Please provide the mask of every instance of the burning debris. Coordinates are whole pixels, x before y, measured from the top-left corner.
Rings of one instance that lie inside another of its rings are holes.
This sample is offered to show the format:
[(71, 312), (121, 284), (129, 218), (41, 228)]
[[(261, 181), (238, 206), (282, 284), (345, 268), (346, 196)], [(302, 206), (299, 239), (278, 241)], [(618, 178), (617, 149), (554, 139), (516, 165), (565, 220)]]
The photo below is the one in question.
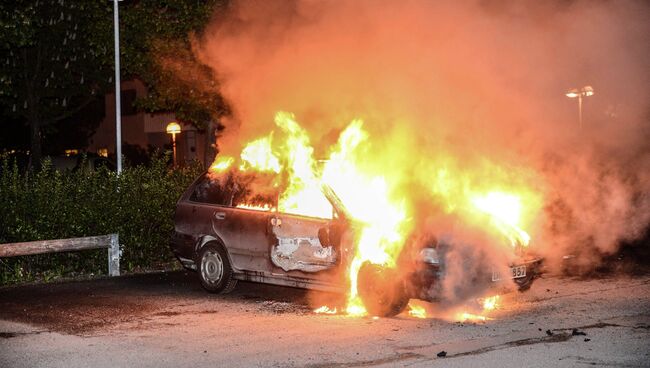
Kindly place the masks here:
[(500, 305), (500, 298), (499, 294), (494, 296), (488, 297), (482, 299), (481, 303), (483, 307), (483, 309), (487, 311), (491, 311), (497, 309)]
[(321, 314), (336, 314), (338, 313), (337, 308), (330, 309), (329, 307), (324, 305), (314, 310), (314, 313)]
[(459, 312), (454, 315), (454, 319), (459, 322), (465, 323), (466, 322), (479, 323), (483, 323), (487, 321), (494, 319), (486, 315), (500, 307), (501, 298), (498, 294), (493, 296), (487, 297), (477, 299), (477, 303), (481, 306), (482, 310), (481, 310), (480, 314), (471, 313), (466, 311)]
[(421, 305), (416, 301), (415, 300), (411, 300), (408, 305), (408, 315), (412, 317), (419, 318), (427, 318), (427, 315), (425, 307)]

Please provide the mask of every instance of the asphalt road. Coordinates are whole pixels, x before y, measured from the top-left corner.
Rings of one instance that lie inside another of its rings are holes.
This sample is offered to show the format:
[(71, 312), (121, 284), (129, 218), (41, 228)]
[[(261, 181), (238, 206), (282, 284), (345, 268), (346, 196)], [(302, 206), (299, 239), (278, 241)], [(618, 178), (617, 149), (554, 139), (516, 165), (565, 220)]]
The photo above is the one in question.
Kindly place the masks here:
[[(192, 273), (175, 272), (88, 281), (16, 287), (0, 289), (0, 367), (253, 367), (390, 367), (394, 366), (497, 367), (578, 367), (583, 366), (650, 367), (650, 274), (632, 278), (625, 276), (590, 279), (544, 278), (537, 280), (530, 291), (522, 294), (515, 292), (503, 296), (503, 305), (484, 323), (459, 323), (438, 318), (418, 319), (403, 315), (393, 318), (355, 318), (338, 315), (317, 315), (311, 312), (311, 299), (331, 298), (326, 294), (308, 294), (301, 290), (243, 283), (231, 294), (224, 296), (205, 293)], [(438, 357), (441, 351), (446, 351), (446, 357)]]

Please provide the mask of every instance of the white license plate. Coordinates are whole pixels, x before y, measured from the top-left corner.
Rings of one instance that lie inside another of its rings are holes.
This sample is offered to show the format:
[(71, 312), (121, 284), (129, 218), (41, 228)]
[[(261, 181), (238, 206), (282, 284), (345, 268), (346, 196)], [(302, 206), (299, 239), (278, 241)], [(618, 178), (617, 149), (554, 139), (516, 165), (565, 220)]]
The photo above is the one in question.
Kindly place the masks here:
[[(512, 279), (518, 278), (522, 278), (526, 276), (526, 267), (527, 266), (524, 265), (520, 266), (510, 267), (509, 277), (506, 277)], [(498, 281), (502, 279), (502, 278), (499, 272), (493, 270), (492, 275), (492, 281)]]

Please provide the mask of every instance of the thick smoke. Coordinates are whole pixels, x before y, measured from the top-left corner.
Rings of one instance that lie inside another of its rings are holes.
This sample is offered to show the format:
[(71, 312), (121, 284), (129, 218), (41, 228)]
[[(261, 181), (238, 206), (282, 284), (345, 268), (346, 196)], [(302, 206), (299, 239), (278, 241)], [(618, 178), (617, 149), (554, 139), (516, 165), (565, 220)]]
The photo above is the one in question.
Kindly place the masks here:
[[(620, 241), (638, 237), (650, 222), (650, 6), (644, 1), (293, 1), (273, 1), (234, 1), (225, 13), (221, 10), (194, 46), (198, 58), (214, 70), (234, 114), (226, 121), (223, 139), (218, 142), (222, 152), (237, 153), (242, 144), (271, 130), (276, 110), (292, 111), (310, 133), (316, 146), (323, 150), (334, 142), (340, 130), (354, 118), (362, 118), (374, 144), (373, 149), (383, 158), (384, 172), (399, 177), (398, 182), (407, 185), (441, 155), (453, 157), (458, 170), (470, 172), (486, 160), (499, 166), (516, 181), (524, 181), (543, 198), (538, 216), (530, 223), (531, 243), (551, 260), (568, 253), (579, 254), (582, 264), (593, 265), (601, 256), (615, 252)], [(578, 122), (578, 100), (565, 97), (567, 89), (592, 85), (596, 95), (584, 98), (582, 127)], [(415, 214), (426, 196), (418, 197)]]

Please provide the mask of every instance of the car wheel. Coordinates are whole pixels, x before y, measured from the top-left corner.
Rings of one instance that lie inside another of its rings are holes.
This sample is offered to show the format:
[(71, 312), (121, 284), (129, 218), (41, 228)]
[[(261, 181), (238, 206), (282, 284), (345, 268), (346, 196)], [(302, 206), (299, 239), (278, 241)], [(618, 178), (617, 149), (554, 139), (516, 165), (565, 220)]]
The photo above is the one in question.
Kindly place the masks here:
[(227, 253), (223, 246), (215, 244), (207, 244), (200, 251), (198, 259), (198, 273), (202, 286), (208, 291), (214, 293), (227, 293), (233, 290), (237, 284), (237, 280), (233, 278), (233, 273)]
[(406, 293), (404, 285), (396, 270), (367, 262), (361, 266), (358, 274), (357, 283), (357, 288), (359, 295), (365, 306), (369, 314), (374, 316), (389, 317), (395, 316), (403, 311), (408, 304), (409, 298)]

